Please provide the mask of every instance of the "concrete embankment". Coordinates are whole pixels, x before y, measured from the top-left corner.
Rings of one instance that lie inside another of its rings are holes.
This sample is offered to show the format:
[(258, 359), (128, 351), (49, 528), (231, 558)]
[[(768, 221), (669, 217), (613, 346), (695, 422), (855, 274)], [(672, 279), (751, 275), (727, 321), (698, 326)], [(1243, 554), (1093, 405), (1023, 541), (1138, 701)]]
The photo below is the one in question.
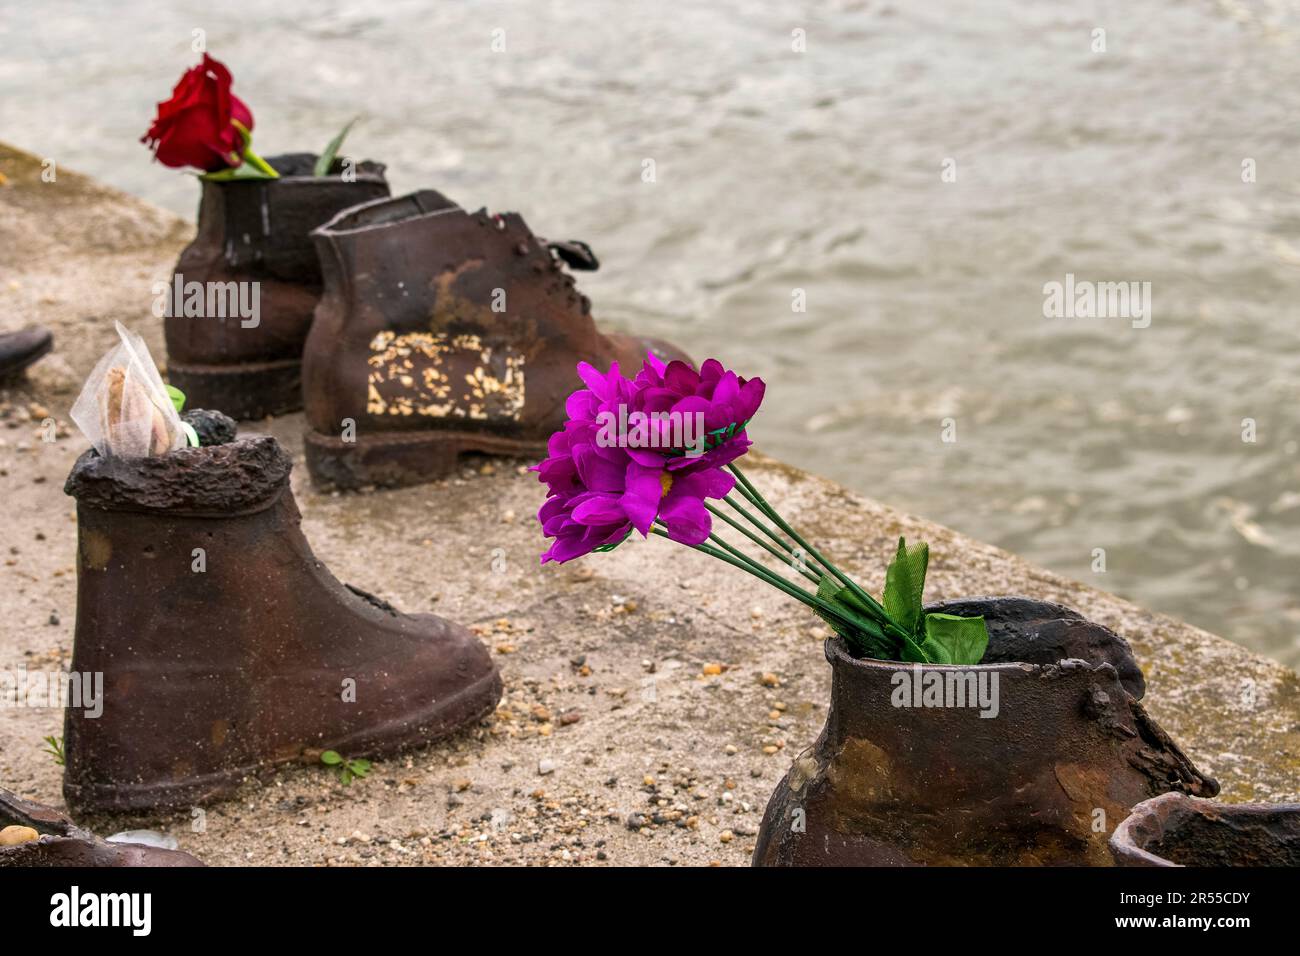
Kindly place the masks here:
[[(315, 492), (301, 467), (300, 414), (245, 427), (276, 436), (296, 458), (293, 484), (309, 541), (334, 574), (409, 611), (434, 611), (475, 627), (501, 665), (507, 693), (497, 714), (452, 741), (377, 763), (371, 775), (345, 788), (322, 767), (290, 767), (247, 783), (237, 799), (186, 812), (80, 821), (104, 832), (144, 825), (174, 833), (183, 848), (212, 864), (489, 863), (747, 864), (764, 805), (776, 782), (823, 725), (829, 682), (820, 623), (801, 606), (710, 559), (657, 538), (559, 567), (538, 567), (543, 542), (533, 517), (543, 491), (521, 462), (476, 460), (450, 480), (404, 490), (340, 496)], [(32, 370), (29, 383), (0, 395), (0, 484), (4, 491), (0, 604), (0, 670), (52, 671), (69, 660), (75, 613), (75, 511), (62, 483), (85, 442), (67, 417), (81, 381), (115, 339), (114, 319), (144, 334), (159, 361), (165, 358), (160, 320), (151, 315), (153, 282), (166, 279), (193, 226), (165, 212), (65, 170), (43, 183), (39, 160), (0, 144), (0, 331), (36, 322), (55, 330), (55, 351)], [(931, 543), (930, 598), (1019, 593), (1069, 605), (1129, 638), (1147, 675), (1147, 707), (1203, 769), (1219, 778), (1226, 801), (1300, 800), (1300, 685), (1294, 672), (1213, 635), (1030, 565), (1012, 555), (769, 459), (748, 468), (786, 516), (876, 591), (898, 535)], [(61, 804), (59, 766), (42, 751), (42, 737), (62, 734), (61, 711), (22, 707), (0, 713), (0, 785), (46, 803)], [(41, 442), (37, 424), (48, 414), (68, 424), (54, 443)]]

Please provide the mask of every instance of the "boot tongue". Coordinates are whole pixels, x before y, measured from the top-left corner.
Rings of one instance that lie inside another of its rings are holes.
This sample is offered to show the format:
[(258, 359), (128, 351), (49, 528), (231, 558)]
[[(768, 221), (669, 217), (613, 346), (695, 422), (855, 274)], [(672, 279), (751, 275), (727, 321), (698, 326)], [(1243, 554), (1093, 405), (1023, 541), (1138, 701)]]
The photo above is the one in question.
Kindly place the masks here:
[(599, 267), (599, 261), (588, 244), (579, 240), (554, 241), (542, 240), (550, 252), (564, 262), (572, 269), (579, 271), (596, 271)]

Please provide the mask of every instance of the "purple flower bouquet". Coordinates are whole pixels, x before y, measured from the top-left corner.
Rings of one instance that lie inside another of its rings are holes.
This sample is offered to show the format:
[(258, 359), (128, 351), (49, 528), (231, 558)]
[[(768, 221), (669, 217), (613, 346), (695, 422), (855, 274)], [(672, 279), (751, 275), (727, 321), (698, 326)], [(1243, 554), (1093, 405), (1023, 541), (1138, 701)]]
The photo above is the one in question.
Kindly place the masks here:
[[(547, 458), (534, 467), (549, 493), (538, 514), (545, 536), (554, 540), (540, 560), (562, 562), (617, 547), (634, 532), (672, 539), (748, 572), (814, 609), (846, 642), (855, 655), (876, 659), (939, 664), (975, 664), (982, 659), (989, 639), (983, 619), (924, 612), (922, 596), (928, 561), (927, 545), (908, 546), (902, 538), (887, 572), (883, 598), (878, 602), (799, 535), (768, 502), (735, 463), (752, 445), (745, 430), (763, 401), (765, 386), (760, 378), (744, 379), (710, 358), (697, 371), (680, 360), (665, 364), (650, 354), (634, 380), (624, 379), (616, 362), (604, 375), (585, 362), (576, 368), (586, 386), (567, 399), (565, 427), (550, 438)], [(811, 583), (810, 590), (728, 543), (714, 531), (714, 517)]]

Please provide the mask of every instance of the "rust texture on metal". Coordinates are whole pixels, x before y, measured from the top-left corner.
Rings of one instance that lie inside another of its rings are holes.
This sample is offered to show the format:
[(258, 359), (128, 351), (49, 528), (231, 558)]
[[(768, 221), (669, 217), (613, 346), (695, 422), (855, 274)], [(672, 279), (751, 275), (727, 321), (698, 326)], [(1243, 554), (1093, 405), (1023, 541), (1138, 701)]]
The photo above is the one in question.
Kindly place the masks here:
[(301, 407), (301, 355), (322, 286), (321, 268), (309, 233), (343, 209), (390, 194), (382, 163), (357, 162), (346, 180), (341, 174), (341, 159), (330, 176), (312, 176), (316, 156), (304, 153), (267, 157), (267, 161), (282, 175), (276, 180), (203, 181), (196, 237), (182, 252), (174, 271), (188, 284), (258, 283), (259, 312), (257, 325), (246, 326), (237, 315), (188, 316), (173, 306), (164, 321), (170, 380), (185, 392), (191, 404), (221, 410), (241, 420), (291, 411)]
[(0, 867), (122, 867), (126, 866), (177, 867), (202, 866), (201, 862), (188, 853), (137, 844), (109, 842), (78, 826), (65, 814), (53, 808), (20, 798), (6, 790), (0, 788), (0, 829), (11, 826), (31, 827), (40, 835), (36, 840), (0, 848)]
[(1112, 835), (1108, 844), (1116, 865), (1138, 867), (1231, 867), (1300, 867), (1300, 804), (1225, 804), (1171, 792), (1138, 804)]
[[(832, 670), (831, 702), (825, 726), (815, 744), (796, 759), (769, 802), (753, 857), (757, 865), (1109, 865), (1106, 836), (1137, 802), (1173, 789), (1204, 796), (1217, 793), (1217, 783), (1199, 772), (1137, 702), (1144, 685), (1128, 645), (1117, 635), (1061, 606), (1022, 598), (988, 598), (937, 604), (927, 610), (963, 615), (984, 614), (991, 638), (983, 663), (965, 668), (853, 659), (840, 638), (828, 639), (824, 649)], [(960, 705), (955, 693), (928, 706), (901, 705), (896, 690), (921, 678), (940, 688), (996, 688), (996, 706)]]
[(65, 489), (78, 499), (78, 594), (72, 670), (104, 674), (102, 715), (92, 718), (73, 708), (65, 716), (65, 798), (74, 810), (122, 810), (184, 805), (230, 793), (246, 775), (315, 750), (333, 749), (349, 757), (381, 755), (445, 736), (491, 713), (500, 697), (501, 680), (484, 646), (463, 627), (431, 614), (407, 615), (338, 582), (313, 554), (300, 529), (300, 516), (289, 486), (290, 460), (274, 439), (265, 437), (175, 451), (159, 458), (105, 459), (88, 450), (75, 465)]
[[(545, 453), (547, 439), (564, 424), (566, 398), (581, 385), (574, 368), (584, 360), (605, 371), (616, 360), (625, 374), (634, 374), (650, 349), (664, 358), (685, 358), (682, 352), (660, 341), (598, 331), (587, 300), (564, 265), (593, 270), (598, 262), (584, 244), (549, 242), (536, 236), (518, 214), (469, 213), (440, 193), (429, 190), (373, 202), (342, 212), (315, 232), (326, 285), (303, 356), (307, 464), (315, 481), (343, 487), (420, 483), (448, 473), (463, 452), (539, 457)], [(344, 422), (355, 423), (355, 439), (340, 437)]]

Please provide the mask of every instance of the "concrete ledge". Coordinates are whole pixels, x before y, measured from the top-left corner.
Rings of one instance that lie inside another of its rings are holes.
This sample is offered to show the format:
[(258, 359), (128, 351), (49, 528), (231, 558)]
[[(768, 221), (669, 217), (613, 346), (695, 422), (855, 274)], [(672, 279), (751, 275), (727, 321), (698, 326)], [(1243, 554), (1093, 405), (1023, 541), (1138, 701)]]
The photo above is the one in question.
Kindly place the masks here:
[[(370, 777), (345, 789), (320, 767), (288, 768), (246, 785), (239, 799), (205, 807), (205, 833), (193, 832), (191, 814), (78, 821), (105, 832), (141, 824), (171, 830), (184, 848), (211, 864), (486, 863), (747, 864), (764, 804), (793, 758), (815, 738), (824, 718), (830, 676), (819, 645), (825, 629), (805, 609), (710, 559), (656, 538), (561, 567), (537, 565), (543, 542), (533, 517), (543, 490), (519, 462), (479, 460), (454, 479), (411, 489), (346, 496), (317, 494), (302, 470), (301, 417), (295, 414), (244, 430), (276, 435), (298, 462), (292, 477), (309, 541), (336, 575), (409, 611), (434, 611), (476, 626), (500, 663), (508, 688), (498, 715), (452, 742), (377, 763)], [(53, 445), (40, 442), (35, 425), (46, 411), (64, 421), (82, 379), (114, 339), (114, 318), (141, 332), (162, 361), (161, 321), (150, 314), (152, 281), (165, 278), (192, 228), (174, 216), (61, 169), (56, 183), (42, 183), (36, 157), (0, 147), (0, 330), (39, 321), (55, 330), (57, 351), (33, 369), (30, 385), (0, 397), (0, 467), (6, 491), (0, 668), (55, 669), (70, 656), (75, 607), (75, 509), (61, 486), (84, 442), (73, 426)], [(1294, 672), (1203, 631), (1031, 566), (1012, 555), (852, 493), (820, 478), (763, 458), (748, 469), (789, 518), (875, 591), (899, 533), (931, 543), (930, 600), (988, 594), (1023, 594), (1067, 604), (1127, 636), (1145, 668), (1150, 711), (1204, 770), (1218, 777), (1228, 802), (1300, 800), (1300, 682)], [(61, 711), (21, 708), (0, 717), (0, 785), (42, 802), (60, 804), (61, 768), (41, 752), (41, 737), (62, 734)], [(727, 667), (718, 677), (702, 673), (710, 661)]]

